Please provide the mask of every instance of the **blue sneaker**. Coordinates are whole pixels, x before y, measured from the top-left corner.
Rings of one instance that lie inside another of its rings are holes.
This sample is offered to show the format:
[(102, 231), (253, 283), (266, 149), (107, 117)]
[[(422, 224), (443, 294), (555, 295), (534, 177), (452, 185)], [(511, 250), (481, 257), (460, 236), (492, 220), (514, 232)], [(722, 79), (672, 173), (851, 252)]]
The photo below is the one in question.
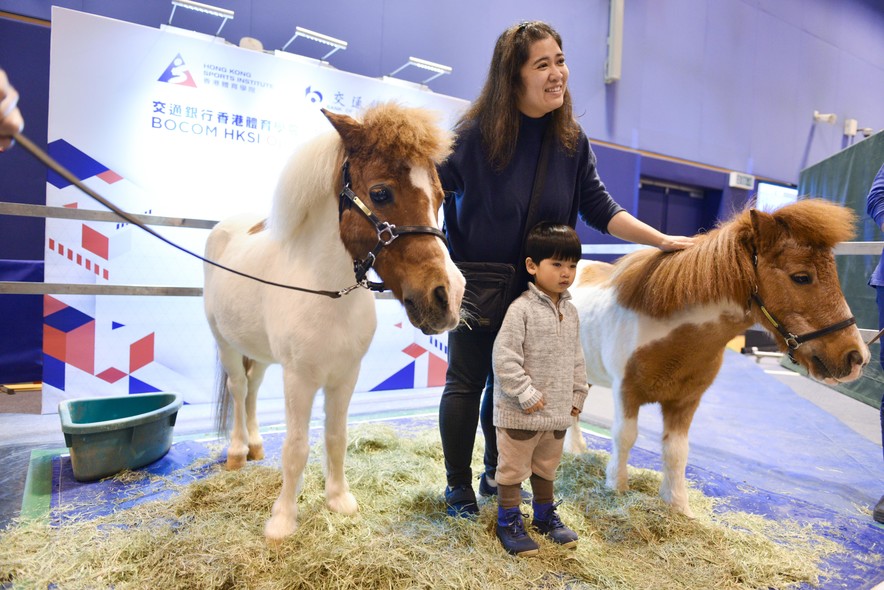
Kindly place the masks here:
[(510, 554), (521, 557), (526, 557), (538, 554), (539, 546), (526, 532), (523, 519), (523, 515), (518, 506), (508, 509), (498, 508), (498, 516), (496, 528), (496, 534), (505, 550)]
[[(484, 498), (497, 497), (498, 493), (496, 482), (492, 485), (489, 481), (494, 482), (492, 478), (485, 473), (482, 473), (479, 477), (479, 495)], [(520, 490), (521, 499), (521, 503), (529, 503), (532, 501), (533, 497), (531, 493), (523, 489)]]
[(479, 481), (478, 492), (480, 496), (486, 498), (498, 495), (498, 489), (495, 481), (494, 485), (489, 484), (488, 480), (490, 479), (486, 473), (482, 473), (479, 477)]
[(447, 514), (453, 517), (471, 518), (477, 516), (479, 512), (475, 494), (472, 488), (468, 483), (452, 487), (446, 487), (445, 492), (445, 499)]

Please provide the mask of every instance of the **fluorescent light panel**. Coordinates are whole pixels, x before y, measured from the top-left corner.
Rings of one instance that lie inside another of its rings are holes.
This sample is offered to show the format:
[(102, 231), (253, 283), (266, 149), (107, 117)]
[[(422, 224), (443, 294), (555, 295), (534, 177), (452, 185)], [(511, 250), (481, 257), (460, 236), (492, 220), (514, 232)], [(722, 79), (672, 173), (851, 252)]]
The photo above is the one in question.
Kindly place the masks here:
[(325, 60), (334, 53), (339, 50), (345, 50), (349, 44), (345, 41), (341, 40), (319, 33), (305, 29), (301, 27), (296, 27), (294, 34), (283, 47), (282, 52), (297, 38), (300, 37), (319, 43), (331, 46), (333, 49), (320, 59)]
[(435, 74), (421, 83), (426, 84), (430, 81), (444, 74), (449, 74), (454, 70), (449, 66), (414, 57), (409, 57), (408, 61), (388, 75), (392, 77), (404, 69), (409, 66), (413, 66), (433, 72)]
[(222, 18), (222, 23), (214, 36), (218, 36), (227, 21), (234, 18), (234, 11), (216, 7), (191, 0), (171, 0), (172, 7), (172, 11), (170, 15), (168, 24), (171, 25), (177, 7), (180, 7)]

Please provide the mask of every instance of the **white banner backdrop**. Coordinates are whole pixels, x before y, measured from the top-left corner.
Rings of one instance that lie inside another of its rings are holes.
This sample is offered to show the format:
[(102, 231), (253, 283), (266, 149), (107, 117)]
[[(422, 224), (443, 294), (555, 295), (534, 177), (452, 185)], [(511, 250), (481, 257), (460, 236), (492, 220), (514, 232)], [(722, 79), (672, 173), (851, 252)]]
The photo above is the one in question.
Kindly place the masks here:
[[(331, 128), (319, 108), (356, 116), (369, 104), (390, 99), (439, 111), (442, 124), (451, 128), (468, 103), (408, 85), (342, 72), (314, 60), (238, 48), (220, 39), (167, 27), (155, 29), (53, 6), (50, 67), (49, 152), (97, 192), (127, 212), (215, 220), (247, 210), (267, 214), (280, 168), (297, 145)], [(61, 399), (160, 391), (180, 391), (187, 403), (212, 402), (216, 367), (215, 347), (198, 297), (46, 296), (44, 314), (44, 412), (55, 412)], [(128, 224), (47, 219), (46, 228), (45, 281), (50, 282), (202, 287), (202, 263)], [(412, 327), (398, 302), (378, 300), (378, 331), (363, 365), (356, 391), (434, 386), (444, 383), (447, 336), (426, 337)], [(104, 208), (51, 172), (47, 184), (47, 205), (86, 209)], [(158, 233), (201, 255), (208, 230), (157, 227)], [(282, 396), (281, 379), (278, 371), (269, 373), (261, 396)]]

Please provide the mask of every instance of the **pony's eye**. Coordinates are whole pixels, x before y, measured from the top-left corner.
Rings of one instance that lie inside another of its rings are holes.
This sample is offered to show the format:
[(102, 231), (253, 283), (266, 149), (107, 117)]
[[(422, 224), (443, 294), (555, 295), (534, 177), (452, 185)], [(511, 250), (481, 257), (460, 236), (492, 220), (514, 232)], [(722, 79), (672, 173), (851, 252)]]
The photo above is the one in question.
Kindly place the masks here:
[(811, 283), (812, 279), (810, 275), (803, 273), (797, 273), (790, 276), (793, 282), (799, 285), (807, 285)]
[(369, 191), (369, 195), (372, 201), (375, 203), (381, 204), (386, 202), (391, 199), (393, 195), (392, 190), (385, 186), (373, 186)]

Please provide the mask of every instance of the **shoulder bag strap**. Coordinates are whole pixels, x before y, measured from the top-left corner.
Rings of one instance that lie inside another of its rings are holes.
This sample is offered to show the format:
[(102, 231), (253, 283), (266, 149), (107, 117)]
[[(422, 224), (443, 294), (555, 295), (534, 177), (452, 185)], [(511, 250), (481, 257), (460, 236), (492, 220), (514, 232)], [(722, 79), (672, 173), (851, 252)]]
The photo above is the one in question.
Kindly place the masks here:
[(552, 142), (553, 128), (552, 122), (548, 120), (542, 143), (533, 185), (532, 192), (530, 199), (522, 243), (522, 248), (521, 252), (524, 256), (524, 243), (530, 230), (538, 222), (537, 218), (537, 209), (545, 181), (550, 147)]
[(513, 282), (510, 286), (510, 300), (515, 299), (523, 290), (528, 279), (528, 275), (524, 265), (525, 255), (525, 243), (528, 233), (538, 221), (536, 218), (538, 206), (545, 181), (550, 148), (553, 140), (553, 127), (552, 122), (548, 120), (542, 142), (533, 184), (528, 210), (525, 221), (525, 226), (522, 238), (519, 258), (516, 265)]

